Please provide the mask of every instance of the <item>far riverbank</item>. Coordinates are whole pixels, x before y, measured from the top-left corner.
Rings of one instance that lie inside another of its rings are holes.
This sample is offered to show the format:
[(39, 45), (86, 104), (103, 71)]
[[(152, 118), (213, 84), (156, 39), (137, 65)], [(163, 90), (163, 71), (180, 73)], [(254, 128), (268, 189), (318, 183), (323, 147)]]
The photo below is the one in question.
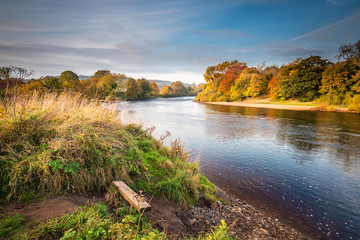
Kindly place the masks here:
[(321, 104), (315, 105), (304, 105), (286, 104), (276, 103), (264, 101), (259, 101), (249, 100), (251, 101), (235, 102), (201, 102), (201, 103), (213, 105), (222, 105), (229, 106), (248, 107), (261, 108), (274, 109), (287, 110), (302, 111), (322, 111), (339, 112), (343, 112), (354, 113), (356, 112), (350, 111), (346, 108), (323, 106)]

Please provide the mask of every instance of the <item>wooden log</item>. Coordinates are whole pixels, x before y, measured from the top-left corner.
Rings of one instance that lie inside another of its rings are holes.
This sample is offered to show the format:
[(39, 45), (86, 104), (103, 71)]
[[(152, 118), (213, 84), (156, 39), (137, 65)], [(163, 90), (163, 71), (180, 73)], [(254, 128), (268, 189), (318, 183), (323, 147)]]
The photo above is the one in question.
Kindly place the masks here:
[(113, 184), (118, 187), (118, 189), (121, 195), (140, 213), (151, 210), (151, 206), (138, 194), (135, 192), (123, 182), (121, 181), (113, 181)]

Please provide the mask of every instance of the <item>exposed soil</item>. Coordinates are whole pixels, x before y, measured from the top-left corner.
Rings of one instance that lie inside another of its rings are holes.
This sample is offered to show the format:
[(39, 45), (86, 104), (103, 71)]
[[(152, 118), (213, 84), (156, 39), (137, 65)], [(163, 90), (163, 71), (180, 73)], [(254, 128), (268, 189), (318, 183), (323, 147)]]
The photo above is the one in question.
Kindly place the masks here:
[(291, 239), (312, 239), (297, 231), (293, 228), (283, 223), (279, 220), (260, 210), (253, 207), (245, 202), (230, 196), (222, 190), (218, 189), (217, 194), (221, 198), (226, 200), (226, 205), (219, 202), (212, 206), (205, 202), (199, 202), (199, 205), (190, 210), (186, 210), (176, 205), (170, 203), (163, 199), (153, 198), (151, 203), (152, 210), (145, 214), (153, 224), (158, 229), (166, 232), (170, 239), (181, 239), (185, 236), (196, 236), (201, 233), (209, 231), (212, 226), (220, 225), (222, 218), (226, 222), (230, 229), (231, 235), (237, 239)]
[[(152, 223), (154, 227), (166, 233), (170, 239), (181, 239), (186, 236), (198, 236), (198, 234), (206, 232), (210, 230), (212, 226), (219, 225), (222, 219), (226, 222), (230, 229), (232, 236), (237, 239), (310, 239), (301, 233), (286, 225), (269, 215), (253, 207), (245, 202), (230, 196), (218, 188), (217, 196), (226, 200), (227, 204), (223, 204), (218, 201), (214, 206), (210, 206), (206, 201), (200, 200), (199, 205), (190, 210), (158, 197), (153, 197), (150, 203), (152, 208), (150, 212), (145, 213), (145, 217)], [(46, 221), (73, 212), (78, 206), (90, 205), (99, 201), (104, 201), (103, 195), (91, 195), (86, 197), (74, 196), (61, 196), (35, 203), (19, 204), (11, 204), (6, 206), (0, 207), (0, 213), (13, 215), (18, 214), (25, 216), (33, 223), (40, 221)], [(148, 201), (151, 197), (147, 196)]]
[(57, 218), (63, 215), (71, 213), (76, 210), (80, 206), (91, 205), (96, 202), (105, 200), (104, 199), (103, 195), (90, 195), (85, 197), (81, 196), (60, 196), (50, 199), (45, 200), (40, 202), (32, 203), (19, 203), (6, 205), (0, 207), (0, 213), (5, 214), (14, 215), (19, 214), (26, 217), (33, 223), (40, 221), (48, 221), (46, 220)]

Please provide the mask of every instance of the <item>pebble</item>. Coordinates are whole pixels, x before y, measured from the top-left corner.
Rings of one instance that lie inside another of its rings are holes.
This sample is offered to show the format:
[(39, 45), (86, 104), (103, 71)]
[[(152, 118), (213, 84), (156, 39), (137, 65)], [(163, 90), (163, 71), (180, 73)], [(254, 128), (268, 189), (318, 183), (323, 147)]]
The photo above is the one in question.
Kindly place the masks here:
[(269, 235), (268, 231), (262, 228), (259, 229), (260, 233), (262, 233), (264, 235)]

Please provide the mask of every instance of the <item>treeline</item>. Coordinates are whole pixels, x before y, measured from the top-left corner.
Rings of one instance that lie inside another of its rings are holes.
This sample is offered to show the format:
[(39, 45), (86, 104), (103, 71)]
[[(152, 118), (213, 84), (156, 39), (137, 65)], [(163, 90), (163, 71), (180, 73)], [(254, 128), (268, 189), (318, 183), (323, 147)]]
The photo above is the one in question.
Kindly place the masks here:
[(281, 67), (258, 65), (258, 67), (248, 67), (246, 63), (237, 61), (228, 61), (207, 68), (204, 77), (207, 84), (205, 89), (197, 95), (196, 100), (204, 102), (221, 101), (241, 101), (248, 98), (261, 97), (269, 97), (274, 100), (296, 100), (304, 102), (317, 100), (332, 105), (351, 105), (360, 109), (360, 40), (354, 44), (342, 45), (339, 49), (338, 62), (333, 63), (318, 56), (311, 56), (305, 59), (296, 59), (295, 61)]
[(92, 75), (89, 79), (79, 80), (79, 76), (75, 73), (69, 70), (62, 72), (60, 76), (47, 76), (36, 79), (24, 80), (33, 73), (22, 68), (10, 66), (11, 67), (0, 67), (0, 98), (10, 94), (28, 94), (34, 91), (67, 92), (79, 93), (84, 96), (90, 98), (104, 100), (141, 100), (159, 97), (167, 97), (186, 96), (191, 95), (195, 96), (200, 90), (194, 85), (190, 86), (186, 86), (180, 81), (175, 82), (170, 85), (164, 85), (160, 90), (156, 82), (147, 80), (143, 78), (139, 79), (135, 79), (122, 74), (112, 73), (108, 70), (99, 70)]

